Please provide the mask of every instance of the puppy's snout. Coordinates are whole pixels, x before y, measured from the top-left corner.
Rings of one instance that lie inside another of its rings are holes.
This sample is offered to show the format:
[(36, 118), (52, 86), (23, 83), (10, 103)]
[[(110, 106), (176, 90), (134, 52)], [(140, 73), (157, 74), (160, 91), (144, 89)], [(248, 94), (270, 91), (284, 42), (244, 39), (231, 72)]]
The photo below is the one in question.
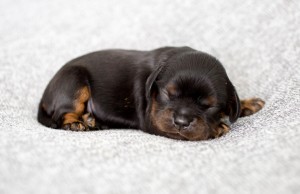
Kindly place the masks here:
[(190, 125), (190, 124), (193, 120), (194, 119), (189, 113), (190, 111), (186, 109), (182, 109), (180, 110), (176, 113), (174, 115), (174, 124), (177, 129), (187, 129)]
[(177, 128), (185, 128), (189, 126), (192, 120), (193, 119), (190, 119), (182, 115), (178, 116), (174, 116), (174, 123)]

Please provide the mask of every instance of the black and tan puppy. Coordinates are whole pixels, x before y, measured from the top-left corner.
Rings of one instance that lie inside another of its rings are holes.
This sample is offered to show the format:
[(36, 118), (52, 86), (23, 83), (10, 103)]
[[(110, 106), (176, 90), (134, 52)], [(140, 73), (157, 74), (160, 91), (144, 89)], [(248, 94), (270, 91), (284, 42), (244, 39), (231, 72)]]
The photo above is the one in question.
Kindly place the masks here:
[(165, 47), (150, 51), (116, 50), (107, 50), (91, 53), (75, 59), (63, 66), (50, 82), (45, 91), (39, 106), (38, 121), (44, 125), (53, 128), (59, 128), (76, 131), (84, 131), (93, 129), (116, 128), (139, 128), (146, 132), (177, 139), (190, 140), (203, 140), (220, 136), (229, 130), (228, 125), (224, 122), (224, 118), (229, 118), (230, 122), (235, 122), (238, 117), (250, 115), (258, 111), (265, 105), (261, 99), (256, 98), (240, 101), (236, 91), (229, 79), (224, 68), (218, 60), (207, 54), (188, 47)]

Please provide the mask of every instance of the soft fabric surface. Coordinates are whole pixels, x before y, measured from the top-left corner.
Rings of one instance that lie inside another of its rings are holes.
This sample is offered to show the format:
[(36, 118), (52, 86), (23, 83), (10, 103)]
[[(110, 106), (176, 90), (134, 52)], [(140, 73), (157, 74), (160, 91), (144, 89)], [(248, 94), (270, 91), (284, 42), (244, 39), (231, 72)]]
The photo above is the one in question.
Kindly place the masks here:
[[(241, 1), (237, 0), (218, 1), (196, 0), (190, 1), (170, 0), (140, 1), (136, 0), (84, 1), (70, 0), (66, 1), (54, 0), (48, 1), (32, 0), (22, 1), (0, 0), (0, 108), (0, 194), (7, 194), (62, 194), (90, 194), (177, 193), (230, 193), (287, 194), (300, 192), (300, 77), (299, 66), (300, 56), (300, 1), (290, 0)], [(232, 131), (222, 138), (199, 142), (190, 142), (178, 141), (147, 134), (140, 131), (119, 129), (89, 132), (73, 132), (49, 129), (39, 124), (36, 119), (37, 105), (48, 82), (59, 68), (68, 60), (88, 52), (109, 48), (122, 48), (148, 50), (166, 45), (177, 46), (186, 45), (210, 53), (220, 59), (224, 65), (241, 98), (257, 96), (263, 98), (266, 102), (265, 108), (255, 115), (240, 119), (232, 126)]]

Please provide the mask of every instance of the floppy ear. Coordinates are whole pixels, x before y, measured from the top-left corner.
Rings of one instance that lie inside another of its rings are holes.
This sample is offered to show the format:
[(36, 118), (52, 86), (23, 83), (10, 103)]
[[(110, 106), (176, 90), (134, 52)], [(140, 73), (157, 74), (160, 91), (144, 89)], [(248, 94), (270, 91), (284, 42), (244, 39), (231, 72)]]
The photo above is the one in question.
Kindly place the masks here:
[(234, 87), (230, 81), (228, 79), (227, 84), (227, 93), (228, 97), (226, 105), (225, 114), (229, 116), (229, 119), (231, 123), (235, 122), (238, 118), (240, 115), (241, 110), (240, 101), (237, 93)]
[(155, 82), (157, 77), (161, 71), (163, 67), (163, 65), (161, 65), (157, 67), (150, 75), (147, 79), (146, 84), (146, 98), (148, 102), (151, 100), (151, 93), (154, 83)]

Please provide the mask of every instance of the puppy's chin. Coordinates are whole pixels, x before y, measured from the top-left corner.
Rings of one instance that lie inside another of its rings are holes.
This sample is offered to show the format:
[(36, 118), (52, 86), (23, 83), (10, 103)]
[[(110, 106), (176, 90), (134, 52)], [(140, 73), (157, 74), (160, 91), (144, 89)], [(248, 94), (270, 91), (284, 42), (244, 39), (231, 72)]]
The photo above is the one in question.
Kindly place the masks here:
[(159, 132), (159, 133), (163, 135), (174, 139), (187, 140), (195, 141), (198, 140), (205, 140), (209, 139), (210, 135), (210, 127), (200, 118), (195, 119), (187, 128), (183, 129), (179, 129), (175, 127), (173, 120), (173, 112), (171, 109), (167, 108), (160, 110), (156, 101), (154, 100), (153, 99), (151, 110), (151, 119), (152, 123), (154, 126)]
[(196, 141), (205, 140), (209, 139), (210, 136), (205, 133), (206, 134), (201, 134), (185, 133), (177, 132), (179, 133), (173, 133), (163, 132), (164, 135), (170, 138), (174, 139), (183, 140)]
[(185, 129), (181, 129), (179, 130), (179, 134), (189, 140), (205, 140), (209, 138), (210, 136), (210, 132), (209, 134), (210, 129), (208, 125), (200, 118), (196, 118), (190, 125), (190, 126)]
[(165, 135), (168, 137), (175, 139), (186, 140), (194, 141), (205, 140), (209, 139), (210, 135), (209, 131), (210, 131), (209, 127), (204, 124), (201, 120), (199, 121), (198, 119), (194, 122), (187, 128), (183, 129), (178, 129), (171, 123), (173, 122), (167, 123), (168, 122), (157, 123), (161, 121), (161, 119), (158, 119), (156, 123), (154, 120), (154, 122), (156, 125), (157, 130), (160, 130)]

